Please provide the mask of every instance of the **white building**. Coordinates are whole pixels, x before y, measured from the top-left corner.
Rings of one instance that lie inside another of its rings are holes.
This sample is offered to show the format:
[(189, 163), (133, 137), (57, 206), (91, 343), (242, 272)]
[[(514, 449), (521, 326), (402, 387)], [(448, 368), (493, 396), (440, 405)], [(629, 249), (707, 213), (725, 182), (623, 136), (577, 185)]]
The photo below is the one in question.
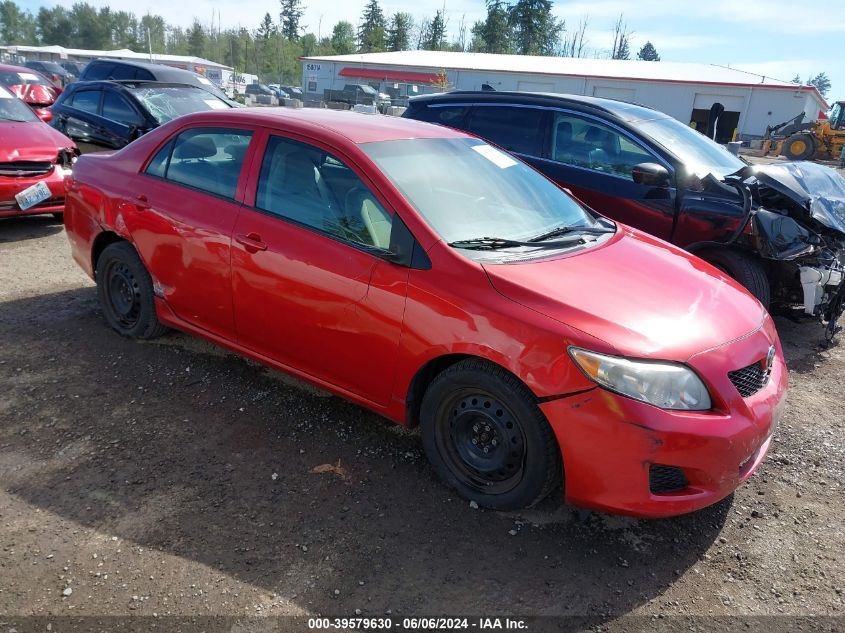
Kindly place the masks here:
[(307, 98), (319, 99), (325, 89), (341, 89), (347, 83), (366, 83), (398, 99), (419, 94), (443, 91), (434, 85), (445, 70), (449, 89), (478, 90), (485, 84), (495, 89), (563, 93), (611, 98), (650, 106), (686, 123), (705, 126), (710, 108), (719, 102), (726, 108), (720, 119), (734, 129), (736, 138), (760, 138), (769, 126), (791, 119), (803, 111), (811, 120), (830, 107), (816, 89), (728, 67), (701, 63), (660, 62), (509, 55), (436, 51), (403, 51), (303, 58), (303, 86)]

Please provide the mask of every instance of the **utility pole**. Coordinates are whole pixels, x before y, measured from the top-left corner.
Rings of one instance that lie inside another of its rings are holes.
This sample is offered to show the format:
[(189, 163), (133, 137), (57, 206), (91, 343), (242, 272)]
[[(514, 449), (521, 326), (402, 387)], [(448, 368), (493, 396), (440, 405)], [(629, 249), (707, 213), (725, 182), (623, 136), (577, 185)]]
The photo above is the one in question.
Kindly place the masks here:
[(148, 41), (148, 45), (149, 59), (152, 64), (153, 61), (152, 51), (151, 38), (151, 31), (149, 25), (147, 28)]

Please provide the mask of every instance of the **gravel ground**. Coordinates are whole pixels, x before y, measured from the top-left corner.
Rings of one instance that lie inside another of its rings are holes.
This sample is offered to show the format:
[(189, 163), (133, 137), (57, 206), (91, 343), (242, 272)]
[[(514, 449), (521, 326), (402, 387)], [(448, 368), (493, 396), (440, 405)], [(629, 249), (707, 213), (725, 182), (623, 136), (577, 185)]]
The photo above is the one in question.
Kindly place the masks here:
[[(149, 344), (126, 340), (109, 331), (99, 311), (93, 285), (72, 263), (63, 228), (48, 218), (34, 217), (0, 222), (0, 629), (63, 630), (50, 623), (67, 616), (344, 615), (586, 615), (610, 627), (619, 616), (666, 616), (843, 615), (845, 548), (842, 513), (845, 421), (845, 348), (821, 349), (822, 329), (814, 324), (777, 320), (791, 370), (789, 403), (771, 451), (758, 473), (730, 499), (698, 513), (670, 520), (642, 521), (584, 512), (561, 505), (559, 493), (528, 513), (502, 513), (473, 509), (437, 481), (422, 452), (419, 437), (353, 405), (177, 332)], [(836, 630), (845, 620), (836, 619), (825, 630)]]

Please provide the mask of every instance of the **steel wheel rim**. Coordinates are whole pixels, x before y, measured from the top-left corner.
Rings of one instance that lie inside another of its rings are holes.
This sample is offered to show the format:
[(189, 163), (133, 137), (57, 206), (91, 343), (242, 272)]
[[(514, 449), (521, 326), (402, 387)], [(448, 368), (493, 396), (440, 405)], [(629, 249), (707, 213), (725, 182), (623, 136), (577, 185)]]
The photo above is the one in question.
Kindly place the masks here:
[(128, 329), (137, 324), (140, 317), (141, 307), (141, 297), (139, 284), (130, 268), (124, 262), (112, 262), (107, 269), (106, 280), (106, 294), (109, 311), (120, 326)]
[(452, 396), (440, 409), (435, 439), (448, 469), (464, 484), (484, 494), (503, 494), (515, 488), (523, 478), (526, 448), (524, 433), (516, 418), (506, 405), (490, 394), (474, 389), (460, 391)]

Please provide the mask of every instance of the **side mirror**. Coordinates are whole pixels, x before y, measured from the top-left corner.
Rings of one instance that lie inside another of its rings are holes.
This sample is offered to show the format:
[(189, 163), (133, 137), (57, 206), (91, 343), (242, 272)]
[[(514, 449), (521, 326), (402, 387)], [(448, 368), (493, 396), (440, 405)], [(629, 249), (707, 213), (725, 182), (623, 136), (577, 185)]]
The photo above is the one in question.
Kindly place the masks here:
[(671, 183), (671, 178), (668, 170), (664, 167), (656, 163), (643, 163), (636, 166), (632, 169), (632, 178), (635, 183), (655, 187), (669, 187)]
[(53, 114), (49, 109), (45, 108), (35, 108), (35, 113), (43, 122), (48, 123), (53, 119)]

